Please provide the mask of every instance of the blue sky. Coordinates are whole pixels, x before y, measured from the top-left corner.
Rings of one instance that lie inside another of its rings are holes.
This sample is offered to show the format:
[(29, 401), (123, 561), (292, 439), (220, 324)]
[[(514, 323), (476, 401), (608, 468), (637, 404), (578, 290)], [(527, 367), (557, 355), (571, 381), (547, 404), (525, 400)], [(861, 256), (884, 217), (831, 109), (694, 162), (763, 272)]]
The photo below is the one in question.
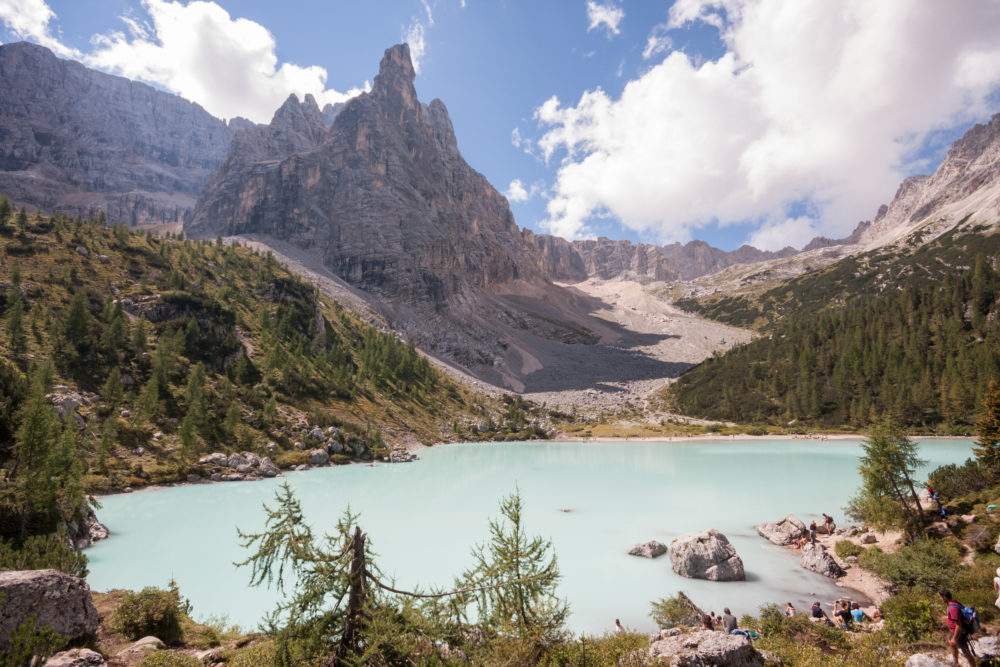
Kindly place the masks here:
[(814, 235), (843, 236), (890, 199), (903, 176), (933, 171), (949, 144), (971, 124), (1000, 111), (1000, 0), (834, 0), (804, 3), (793, 0), (533, 0), (382, 0), (376, 1), (237, 0), (0, 0), (0, 42), (28, 39), (103, 70), (147, 81), (197, 102), (220, 117), (243, 115), (264, 123), (290, 91), (334, 102), (364, 89), (376, 72), (384, 48), (408, 40), (418, 65), (417, 92), (424, 102), (438, 97), (448, 106), (465, 159), (508, 197), (519, 225), (572, 238), (601, 235), (657, 243), (700, 239), (727, 250), (748, 242), (763, 248), (800, 247)]

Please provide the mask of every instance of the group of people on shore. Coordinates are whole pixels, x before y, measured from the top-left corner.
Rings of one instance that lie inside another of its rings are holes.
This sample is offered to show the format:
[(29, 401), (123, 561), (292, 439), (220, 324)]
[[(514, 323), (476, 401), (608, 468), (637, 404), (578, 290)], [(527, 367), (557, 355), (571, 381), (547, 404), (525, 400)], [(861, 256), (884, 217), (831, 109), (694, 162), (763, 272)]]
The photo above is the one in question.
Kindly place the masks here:
[[(833, 619), (823, 608), (822, 604), (818, 601), (813, 602), (808, 613), (809, 618), (814, 622), (824, 622), (831, 626), (835, 626), (845, 630), (856, 630), (855, 624), (859, 625), (866, 622), (871, 622), (874, 629), (882, 629), (884, 621), (881, 610), (876, 606), (871, 615), (861, 608), (860, 604), (847, 598), (840, 598), (831, 603), (826, 604), (832, 608), (831, 612)], [(793, 616), (798, 613), (792, 603), (788, 601), (785, 611), (786, 616)]]
[(739, 628), (736, 616), (731, 613), (730, 609), (725, 607), (721, 616), (716, 616), (715, 612), (711, 610), (710, 614), (702, 614), (702, 625), (703, 629), (712, 630), (720, 629), (727, 634), (736, 634), (744, 636), (751, 640), (755, 638), (755, 635), (748, 631)]

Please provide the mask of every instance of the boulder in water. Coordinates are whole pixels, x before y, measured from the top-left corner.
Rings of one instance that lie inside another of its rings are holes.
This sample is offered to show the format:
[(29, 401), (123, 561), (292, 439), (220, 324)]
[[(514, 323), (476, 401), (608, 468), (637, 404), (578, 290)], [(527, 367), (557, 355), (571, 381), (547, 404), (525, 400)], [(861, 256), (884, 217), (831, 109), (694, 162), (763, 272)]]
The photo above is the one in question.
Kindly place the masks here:
[(800, 565), (806, 569), (823, 575), (832, 578), (838, 578), (844, 576), (845, 572), (827, 551), (822, 544), (806, 544), (803, 548), (803, 553)]
[(667, 552), (667, 546), (657, 541), (647, 541), (649, 542), (636, 544), (629, 550), (628, 554), (652, 559), (660, 556)]
[(808, 534), (808, 530), (805, 524), (800, 519), (790, 514), (779, 521), (761, 524), (755, 527), (759, 535), (778, 545), (783, 546), (791, 544), (800, 539)]
[(745, 573), (743, 563), (735, 549), (724, 535), (715, 529), (683, 535), (673, 540), (669, 548), (671, 563), (674, 572), (684, 577), (705, 579), (715, 581), (745, 581)]

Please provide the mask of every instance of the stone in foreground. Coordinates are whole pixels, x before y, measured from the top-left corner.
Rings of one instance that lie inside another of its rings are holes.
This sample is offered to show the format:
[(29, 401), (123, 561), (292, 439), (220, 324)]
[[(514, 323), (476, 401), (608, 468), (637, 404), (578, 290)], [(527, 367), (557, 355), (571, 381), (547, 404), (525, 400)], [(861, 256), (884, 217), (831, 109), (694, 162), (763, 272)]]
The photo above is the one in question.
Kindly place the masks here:
[(741, 635), (727, 635), (716, 631), (703, 630), (658, 640), (650, 644), (649, 657), (656, 660), (658, 664), (666, 663), (672, 666), (699, 667), (717, 666), (740, 667), (758, 667), (765, 663), (746, 637)]
[(44, 663), (43, 667), (98, 667), (106, 665), (104, 658), (100, 653), (86, 648), (77, 648), (55, 654)]
[(785, 546), (791, 544), (800, 539), (808, 534), (808, 530), (805, 524), (800, 519), (790, 514), (779, 521), (761, 524), (755, 527), (759, 535), (780, 546)]
[(677, 538), (671, 543), (669, 550), (672, 568), (677, 574), (689, 578), (696, 578), (714, 581), (745, 581), (745, 573), (743, 563), (726, 536), (714, 529), (683, 535)]
[(905, 667), (950, 667), (950, 663), (941, 661), (934, 657), (926, 654), (915, 654), (910, 656), (905, 664)]
[(804, 568), (831, 578), (838, 578), (844, 576), (845, 572), (841, 567), (826, 550), (825, 546), (818, 544), (806, 544), (803, 548), (803, 552), (800, 565)]
[(628, 553), (630, 555), (643, 557), (652, 559), (661, 556), (668, 551), (666, 545), (656, 541), (647, 541), (649, 542), (637, 544), (630, 549)]
[(36, 626), (48, 626), (71, 641), (91, 636), (97, 629), (99, 620), (97, 611), (92, 601), (90, 587), (83, 579), (51, 569), (0, 572), (0, 596), (3, 600), (0, 609), (0, 651), (8, 646), (11, 632), (34, 614)]

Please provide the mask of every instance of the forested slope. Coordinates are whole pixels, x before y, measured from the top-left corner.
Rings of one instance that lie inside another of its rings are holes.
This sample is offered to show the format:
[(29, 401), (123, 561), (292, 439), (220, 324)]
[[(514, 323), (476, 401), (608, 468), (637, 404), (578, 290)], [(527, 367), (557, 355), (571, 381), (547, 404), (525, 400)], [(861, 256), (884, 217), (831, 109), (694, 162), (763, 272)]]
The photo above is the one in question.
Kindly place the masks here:
[[(84, 519), (83, 492), (110, 491), (208, 474), (197, 459), (208, 452), (251, 451), (281, 467), (310, 462), (301, 444), (316, 427), (342, 443), (346, 453), (333, 455), (336, 462), (383, 456), (388, 445), (407, 440), (477, 439), (537, 436), (520, 405), (494, 403), (472, 394), (435, 370), (413, 347), (368, 326), (272, 259), (235, 245), (131, 233), (125, 226), (106, 227), (102, 216), (91, 220), (16, 212), (0, 197), (0, 546), (6, 538), (17, 543)], [(477, 425), (486, 419), (494, 426), (485, 433)]]
[(910, 251), (883, 252), (848, 258), (816, 274), (806, 275), (765, 293), (755, 303), (747, 298), (699, 305), (701, 313), (731, 323), (747, 322), (767, 315), (761, 338), (707, 361), (682, 376), (672, 391), (680, 411), (696, 416), (750, 422), (863, 427), (888, 415), (908, 426), (963, 433), (970, 429), (988, 380), (1000, 377), (1000, 326), (997, 321), (1000, 280), (996, 271), (1000, 236), (979, 231), (971, 234), (950, 233)]

